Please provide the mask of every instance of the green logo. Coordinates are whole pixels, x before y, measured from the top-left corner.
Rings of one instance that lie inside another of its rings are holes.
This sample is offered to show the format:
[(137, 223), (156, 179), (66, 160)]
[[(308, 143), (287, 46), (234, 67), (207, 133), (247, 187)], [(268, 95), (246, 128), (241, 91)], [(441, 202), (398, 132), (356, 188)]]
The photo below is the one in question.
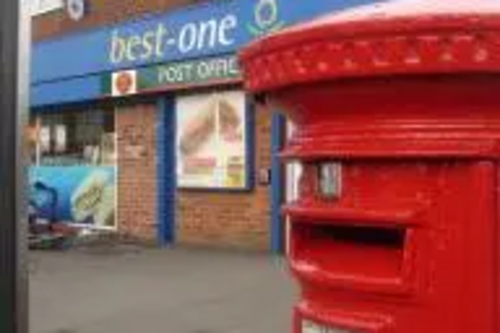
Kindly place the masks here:
[(285, 22), (279, 19), (279, 8), (276, 0), (258, 0), (254, 10), (254, 22), (247, 25), (248, 30), (252, 35), (256, 37), (264, 35), (268, 33), (276, 31), (282, 28), (285, 24)]

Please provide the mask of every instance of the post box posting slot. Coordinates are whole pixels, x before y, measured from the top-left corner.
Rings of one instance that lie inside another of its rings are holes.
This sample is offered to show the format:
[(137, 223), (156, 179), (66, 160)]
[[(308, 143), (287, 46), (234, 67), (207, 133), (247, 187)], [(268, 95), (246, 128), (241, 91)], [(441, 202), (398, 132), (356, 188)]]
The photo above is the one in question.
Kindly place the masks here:
[[(303, 164), (302, 180), (300, 180), (301, 194), (297, 200), (286, 206), (284, 210), (291, 219), (291, 258), (292, 268), (298, 270), (301, 276), (314, 266), (314, 279), (321, 279), (328, 282), (333, 286), (341, 285), (363, 290), (367, 289), (396, 294), (406, 294), (414, 288), (412, 268), (416, 259), (416, 237), (422, 235), (417, 226), (425, 221), (426, 201), (420, 197), (429, 191), (430, 175), (435, 173), (434, 168), (422, 169), (426, 172), (415, 173), (415, 167), (407, 164), (353, 162), (323, 161), (309, 161)], [(399, 185), (400, 176), (410, 174), (418, 179), (403, 187)], [(417, 201), (415, 193), (419, 195)]]
[(351, 284), (354, 288), (359, 287), (392, 286), (396, 284), (402, 284), (405, 279), (405, 259), (408, 255), (411, 248), (411, 231), (405, 228), (397, 227), (364, 226), (356, 225), (335, 224), (320, 222), (312, 222), (299, 223), (295, 222), (292, 227), (292, 260), (299, 265), (304, 264), (310, 267), (314, 266), (318, 272), (323, 272), (323, 278), (334, 284)]

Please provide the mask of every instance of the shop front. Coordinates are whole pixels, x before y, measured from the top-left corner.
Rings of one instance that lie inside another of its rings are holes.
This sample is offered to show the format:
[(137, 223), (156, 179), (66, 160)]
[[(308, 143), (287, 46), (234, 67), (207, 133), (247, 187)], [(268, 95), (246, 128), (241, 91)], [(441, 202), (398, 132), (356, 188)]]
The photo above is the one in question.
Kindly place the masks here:
[[(90, 30), (36, 43), (34, 47), (32, 87), (32, 127), (36, 133), (32, 151), (31, 185), (32, 199), (38, 201), (43, 215), (53, 214), (60, 220), (83, 227), (114, 232), (120, 235), (163, 244), (177, 243), (225, 247), (236, 247), (280, 251), (283, 247), (284, 231), (278, 206), (286, 197), (285, 174), (277, 161), (277, 152), (286, 132), (283, 119), (271, 112), (257, 112), (262, 105), (255, 104), (242, 88), (242, 79), (236, 56), (239, 49), (253, 39), (323, 13), (373, 1), (326, 1), (297, 5), (290, 0), (237, 0), (210, 2), (113, 26)], [(50, 202), (43, 188), (54, 189), (57, 194), (56, 204)]]

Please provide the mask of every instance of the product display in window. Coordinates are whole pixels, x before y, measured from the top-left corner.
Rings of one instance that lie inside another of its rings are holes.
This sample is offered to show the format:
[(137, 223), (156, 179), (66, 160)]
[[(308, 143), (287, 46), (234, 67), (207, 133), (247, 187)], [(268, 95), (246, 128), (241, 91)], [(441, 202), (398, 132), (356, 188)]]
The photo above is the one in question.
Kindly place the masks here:
[(107, 165), (111, 165), (115, 163), (116, 159), (116, 146), (115, 148), (116, 137), (115, 133), (106, 133), (102, 135), (100, 148), (101, 156), (101, 164)]
[(65, 152), (67, 147), (67, 135), (66, 126), (64, 125), (56, 125), (55, 128), (55, 151), (58, 152)]
[(49, 127), (45, 126), (40, 129), (39, 136), (39, 140), (40, 150), (43, 152), (49, 152), (51, 148), (51, 132)]
[(41, 154), (39, 160), (40, 165), (62, 166), (81, 165), (114, 165), (116, 161), (115, 147), (114, 120), (114, 115), (112, 111), (108, 110), (91, 110), (86, 112), (63, 111), (51, 113), (47, 112), (39, 115), (37, 120), (41, 125), (37, 140), (38, 148)]

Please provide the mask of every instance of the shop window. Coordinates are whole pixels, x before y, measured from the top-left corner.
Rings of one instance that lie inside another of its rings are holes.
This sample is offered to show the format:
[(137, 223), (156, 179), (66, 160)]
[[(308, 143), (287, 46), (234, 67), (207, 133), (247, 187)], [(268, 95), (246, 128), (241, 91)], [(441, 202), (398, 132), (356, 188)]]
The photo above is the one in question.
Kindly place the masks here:
[(32, 125), (36, 130), (36, 143), (34, 147), (35, 151), (32, 155), (36, 165), (55, 166), (88, 165), (114, 165), (116, 161), (115, 126), (114, 112), (109, 110), (88, 110), (86, 111), (65, 111), (50, 113), (39, 113), (32, 121)]

